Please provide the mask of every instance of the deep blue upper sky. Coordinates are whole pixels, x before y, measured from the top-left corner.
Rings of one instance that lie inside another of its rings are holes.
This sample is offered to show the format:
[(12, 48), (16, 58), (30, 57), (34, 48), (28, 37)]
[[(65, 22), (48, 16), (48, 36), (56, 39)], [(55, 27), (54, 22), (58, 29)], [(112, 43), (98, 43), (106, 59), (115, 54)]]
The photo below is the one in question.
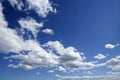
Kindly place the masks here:
[(120, 30), (120, 1), (118, 0), (75, 0), (77, 1), (71, 0), (72, 1), (65, 0), (64, 2), (61, 0), (59, 1), (55, 0), (58, 5), (58, 14), (54, 15), (55, 16), (50, 16), (49, 21), (47, 24), (48, 26), (52, 26), (52, 27), (55, 31), (55, 39), (57, 39), (63, 41), (64, 44), (68, 45), (72, 45), (74, 46), (81, 51), (83, 51), (89, 53), (95, 53), (101, 51), (103, 47), (106, 43), (111, 43), (115, 44), (120, 42), (120, 36), (119, 38)]
[[(96, 61), (93, 57), (99, 53), (106, 55), (109, 54), (109, 57), (103, 60), (100, 61), (103, 62), (116, 56), (120, 55), (120, 48), (119, 46), (113, 49), (105, 49), (105, 44), (114, 44), (120, 43), (120, 0), (50, 0), (55, 4), (53, 5), (57, 8), (57, 12), (56, 14), (50, 13), (46, 18), (42, 18), (40, 17), (35, 13), (31, 11), (29, 15), (30, 16), (35, 18), (38, 22), (43, 21), (45, 22), (44, 27), (41, 29), (49, 28), (53, 30), (55, 34), (53, 35), (43, 34), (41, 31), (38, 36), (38, 40), (40, 40), (40, 43), (43, 44), (48, 41), (54, 41), (58, 40), (59, 41), (66, 47), (71, 46), (75, 47), (78, 51), (83, 52), (87, 58), (85, 61)], [(84, 74), (80, 72), (64, 73), (57, 71), (55, 72), (57, 73), (47, 73), (47, 70), (52, 69), (50, 68), (46, 69), (46, 68), (32, 70), (28, 71), (20, 69), (11, 69), (6, 66), (10, 63), (3, 59), (6, 54), (0, 54), (0, 78), (3, 80), (42, 80), (46, 80), (50, 78), (54, 80), (56, 79), (55, 74), (75, 76), (80, 76), (84, 75)], [(5, 17), (9, 24), (9, 27), (14, 29), (20, 27), (20, 26), (17, 21), (18, 19), (22, 17), (26, 17), (28, 14), (14, 9), (8, 2), (4, 2), (3, 4)], [(98, 73), (94, 75), (104, 74), (108, 71), (112, 71), (109, 69), (102, 67), (103, 68), (95, 68), (93, 72), (94, 72), (98, 69)], [(36, 76), (36, 72), (40, 72), (40, 74)]]

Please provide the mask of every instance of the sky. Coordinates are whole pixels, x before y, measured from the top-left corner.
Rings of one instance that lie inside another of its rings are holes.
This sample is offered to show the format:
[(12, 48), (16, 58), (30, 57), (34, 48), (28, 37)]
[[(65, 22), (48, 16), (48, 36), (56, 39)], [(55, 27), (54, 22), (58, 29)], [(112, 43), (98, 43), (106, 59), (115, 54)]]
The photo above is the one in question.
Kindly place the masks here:
[(0, 0), (0, 76), (1, 80), (120, 80), (120, 0)]

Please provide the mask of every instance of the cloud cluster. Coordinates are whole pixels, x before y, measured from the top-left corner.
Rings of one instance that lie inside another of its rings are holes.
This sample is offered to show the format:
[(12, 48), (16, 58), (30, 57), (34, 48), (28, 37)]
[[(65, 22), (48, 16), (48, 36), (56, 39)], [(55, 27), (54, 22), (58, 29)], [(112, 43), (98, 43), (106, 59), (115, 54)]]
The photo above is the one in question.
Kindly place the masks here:
[(116, 57), (111, 59), (107, 61), (106, 61), (105, 65), (109, 68), (112, 68), (112, 70), (120, 70), (120, 56), (116, 56)]
[(25, 2), (24, 4), (22, 0), (8, 0), (12, 7), (16, 8), (18, 10), (22, 11), (26, 11), (27, 9), (27, 11), (31, 10), (35, 11), (38, 15), (42, 17), (46, 17), (49, 13), (49, 12), (53, 12), (56, 13), (56, 9), (52, 7), (52, 2), (51, 2), (48, 0), (27, 0), (23, 1)]
[[(51, 67), (57, 65), (62, 65), (68, 70), (88, 69), (94, 67), (94, 64), (90, 62), (83, 62), (84, 58), (81, 57), (80, 52), (75, 49), (74, 47), (70, 46), (66, 48), (58, 41), (49, 41), (46, 43), (42, 45), (36, 40), (24, 40), (24, 38), (18, 35), (16, 30), (9, 28), (8, 27), (7, 22), (4, 18), (4, 14), (2, 12), (2, 7), (1, 5), (1, 10), (0, 12), (1, 16), (0, 16), (2, 20), (0, 21), (3, 21), (1, 25), (2, 26), (0, 30), (0, 38), (3, 40), (0, 40), (0, 50), (7, 53), (12, 52), (18, 53), (5, 58), (8, 59), (16, 59), (20, 61), (16, 64), (10, 64), (9, 67), (17, 68), (28, 69), (26, 70), (34, 69), (40, 67)], [(37, 23), (33, 18), (29, 18), (27, 19), (21, 19), (18, 21), (22, 28), (24, 28), (30, 31), (34, 34), (36, 34), (37, 30), (37, 28), (42, 27), (42, 25), (41, 23)], [(58, 67), (58, 70), (61, 71), (65, 70), (64, 68), (60, 67)], [(24, 53), (24, 51), (27, 51), (27, 53)], [(9, 31), (9, 35), (8, 33)], [(4, 33), (4, 37), (3, 35)], [(22, 50), (22, 54), (21, 52)]]
[[(60, 64), (63, 64), (65, 68), (69, 71), (72, 71), (82, 69), (91, 69), (95, 67), (95, 64), (92, 62), (84, 62), (84, 57), (83, 57), (79, 54), (82, 54), (74, 48), (75, 47), (70, 46), (66, 48), (58, 41), (53, 41), (55, 42), (49, 41), (48, 42), (43, 45), (43, 46), (48, 48), (47, 52), (48, 51), (54, 53), (55, 51), (58, 56), (58, 59), (60, 60), (58, 60)], [(65, 69), (61, 68), (57, 69), (60, 71), (60, 70), (64, 71), (62, 70), (67, 71)]]
[[(48, 66), (50, 67), (55, 65), (58, 64), (57, 57), (57, 56), (52, 53), (48, 52), (45, 49), (44, 50), (36, 39), (35, 40), (29, 39), (31, 40), (24, 40), (24, 37), (22, 37), (18, 35), (16, 30), (14, 29), (8, 28), (8, 24), (4, 17), (3, 10), (3, 8), (1, 4), (0, 5), (0, 18), (1, 22), (0, 29), (0, 51), (4, 53), (6, 53), (13, 52), (17, 54), (13, 55), (12, 55), (8, 57), (5, 57), (5, 59), (10, 59), (8, 58), (15, 59), (19, 60), (20, 61), (16, 64), (12, 64), (12, 63), (8, 65), (9, 67), (18, 68), (26, 69), (28, 70), (33, 69), (39, 67), (48, 67)], [(34, 19), (30, 18), (26, 19), (20, 19), (18, 22), (20, 23), (21, 27), (31, 31), (34, 34), (36, 34), (37, 30), (37, 28), (42, 27), (42, 24), (41, 23), (37, 23)]]
[[(63, 44), (58, 41), (49, 41), (43, 44), (40, 44), (40, 41), (37, 40), (37, 33), (39, 32), (39, 28), (43, 27), (44, 26), (43, 22), (38, 22), (32, 18), (31, 17), (23, 18), (19, 19), (18, 22), (19, 23), (21, 27), (20, 29), (24, 29), (31, 32), (35, 38), (36, 39), (27, 39), (27, 40), (22, 36), (18, 35), (18, 32), (14, 29), (12, 29), (8, 27), (8, 23), (5, 19), (3, 12), (3, 7), (1, 3), (0, 6), (0, 47), (0, 51), (4, 53), (8, 53), (10, 52), (17, 53), (4, 58), (7, 59), (18, 60), (18, 62), (16, 64), (12, 63), (7, 66), (9, 67), (16, 68), (20, 68), (24, 69), (29, 70), (42, 67), (53, 67), (57, 66), (56, 70), (63, 72), (79, 70), (85, 70), (92, 69), (96, 67), (105, 66), (114, 70), (120, 70), (120, 56), (118, 56), (109, 60), (105, 62), (100, 64), (93, 61), (91, 62), (87, 62), (85, 61), (85, 57), (82, 52), (80, 52), (75, 48), (71, 46), (66, 47), (65, 48)], [(24, 10), (22, 9), (30, 10), (34, 10), (39, 16), (46, 17), (50, 11), (54, 13), (54, 9), (49, 1), (50, 0), (25, 0), (26, 5), (28, 5), (27, 8), (26, 8), (25, 4), (23, 4), (22, 0), (9, 0), (9, 1), (11, 5), (19, 10)], [(54, 33), (55, 32), (51, 29), (47, 29), (49, 28), (42, 30), (42, 32), (47, 33), (53, 35)], [(120, 44), (114, 45), (110, 44), (106, 44), (105, 47), (109, 49), (112, 49), (119, 45)], [(102, 54), (99, 54), (94, 57), (95, 58), (100, 60), (105, 58), (107, 57)], [(50, 71), (48, 72), (52, 72), (54, 71)], [(27, 33), (25, 32), (24, 32), (25, 34)], [(97, 78), (98, 80), (98, 77)]]

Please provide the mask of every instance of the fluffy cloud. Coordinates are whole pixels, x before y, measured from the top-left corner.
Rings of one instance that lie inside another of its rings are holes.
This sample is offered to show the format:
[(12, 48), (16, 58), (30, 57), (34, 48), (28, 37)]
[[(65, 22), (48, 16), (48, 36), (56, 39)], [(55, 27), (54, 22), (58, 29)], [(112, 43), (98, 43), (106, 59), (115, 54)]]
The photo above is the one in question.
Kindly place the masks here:
[(66, 72), (66, 69), (61, 66), (59, 66), (57, 70), (62, 72)]
[(95, 66), (99, 67), (103, 67), (102, 66), (109, 68), (111, 68), (113, 70), (120, 70), (120, 56), (116, 56), (115, 58), (112, 58), (103, 63), (100, 63)]
[(83, 60), (80, 54), (80, 52), (78, 52), (75, 48), (70, 46), (71, 47), (64, 48), (64, 46), (58, 41), (49, 41), (42, 46), (47, 47), (48, 47), (50, 51), (54, 51), (55, 50), (56, 51), (59, 56), (60, 54), (60, 58), (61, 62), (64, 62), (62, 63), (75, 60), (79, 60), (82, 61)]
[[(6, 28), (0, 27), (0, 40), (1, 38), (0, 43), (0, 51), (5, 52), (16, 52), (22, 50), (22, 46), (23, 42), (21, 38), (19, 37), (18, 36), (15, 30), (9, 29), (11, 28)], [(8, 33), (9, 33), (9, 34), (8, 35)], [(3, 35), (4, 35), (4, 36), (3, 37)]]
[(82, 69), (91, 69), (95, 67), (95, 64), (91, 62), (86, 62), (82, 61), (84, 60), (83, 56), (82, 58), (80, 54), (81, 54), (81, 53), (77, 51), (74, 47), (70, 46), (66, 48), (58, 41), (53, 41), (55, 42), (50, 41), (49, 42), (44, 44), (43, 46), (48, 48), (49, 53), (50, 52), (54, 52), (52, 53), (56, 52), (57, 55), (59, 55), (59, 62), (65, 66), (65, 67), (68, 71), (72, 71)]
[(120, 70), (120, 56), (118, 56), (116, 57), (111, 59), (107, 61), (106, 61), (105, 65), (109, 68), (112, 68), (112, 70)]
[(111, 44), (107, 44), (106, 43), (105, 48), (110, 49), (112, 49), (120, 45), (118, 44), (115, 45)]
[(39, 16), (46, 17), (49, 12), (56, 12), (56, 8), (55, 10), (51, 5), (50, 1), (48, 0), (26, 0), (28, 5), (28, 9), (31, 9), (29, 10), (33, 9)]
[(4, 17), (4, 15), (2, 11), (3, 11), (2, 6), (0, 3), (0, 22), (1, 20), (0, 25), (0, 40), (1, 38), (0, 43), (0, 51), (8, 53), (6, 52), (16, 52), (22, 49), (22, 46), (21, 46), (23, 43), (22, 39), (20, 39), (22, 38), (18, 36), (16, 31), (12, 29), (8, 28), (7, 29), (8, 24)]
[(35, 37), (36, 37), (38, 32), (39, 32), (39, 28), (43, 27), (43, 23), (41, 22), (42, 23), (35, 22), (37, 21), (30, 17), (26, 17), (28, 18), (23, 18), (18, 21), (22, 28), (24, 28), (28, 30), (29, 31), (31, 31), (34, 36)]
[(45, 50), (38, 46), (39, 47), (35, 47), (35, 49), (34, 49), (27, 54), (22, 54), (9, 56), (8, 59), (10, 58), (20, 60), (20, 62), (16, 65), (11, 66), (11, 67), (16, 66), (18, 66), (15, 68), (20, 68), (28, 70), (34, 69), (40, 67), (51, 67), (56, 65), (57, 63), (58, 65), (57, 56), (54, 55), (54, 54), (46, 52)]
[[(0, 27), (0, 51), (8, 53), (11, 52), (17, 53), (19, 54), (12, 55), (8, 57), (6, 57), (6, 59), (10, 59), (10, 58), (14, 60), (14, 59), (19, 61), (16, 65), (14, 64), (10, 64), (9, 67), (17, 68), (21, 68), (29, 70), (32, 69), (39, 67), (48, 67), (53, 66), (57, 64), (58, 64), (57, 56), (52, 53), (48, 52), (44, 49), (41, 46), (36, 40), (25, 40), (17, 34), (16, 30), (8, 28), (7, 25), (7, 23), (4, 18), (4, 14), (2, 12), (2, 4), (0, 7), (0, 15), (2, 23)], [(24, 27), (30, 30), (33, 30), (36, 25), (39, 26), (41, 26), (41, 24), (37, 24), (34, 20), (30, 19), (27, 23), (27, 20), (24, 25), (21, 27)], [(26, 54), (20, 53), (23, 52), (26, 51), (28, 52)], [(30, 22), (32, 23), (29, 23)]]
[[(40, 67), (52, 67), (56, 65), (62, 65), (66, 67), (64, 68), (61, 66), (60, 66), (56, 69), (59, 71), (66, 72), (66, 70), (71, 71), (82, 69), (91, 69), (95, 67), (95, 64), (92, 62), (84, 62), (80, 54), (81, 53), (77, 51), (74, 47), (70, 47), (64, 48), (64, 47), (60, 42), (56, 41), (52, 42), (53, 41), (48, 41), (50, 42), (46, 43), (42, 46), (44, 46), (43, 49), (39, 43), (32, 40), (26, 40), (23, 47), (25, 50), (29, 50), (30, 51), (26, 54), (22, 54), (12, 55), (8, 57), (5, 58), (8, 59), (15, 59), (20, 60), (18, 64), (17, 65), (11, 64), (13, 65), (9, 65), (9, 67), (18, 68), (26, 69), (27, 70), (34, 69)], [(45, 50), (44, 48), (45, 46)]]
[(54, 33), (55, 32), (51, 29), (47, 28), (47, 29), (42, 30), (42, 32), (48, 34), (53, 35)]
[[(56, 68), (60, 71), (64, 72), (68, 71), (72, 71), (81, 69), (82, 70), (89, 69), (93, 69), (94, 67), (98, 67), (103, 65), (113, 69), (114, 70), (120, 70), (120, 57), (113, 58), (102, 64), (96, 64), (93, 62), (84, 62), (85, 56), (83, 58), (83, 53), (82, 53), (78, 51), (74, 47), (70, 46), (66, 47), (58, 41), (49, 41), (43, 45), (38, 42), (37, 39), (31, 40), (25, 40), (23, 36), (18, 35), (16, 30), (14, 29), (8, 28), (8, 24), (4, 17), (2, 5), (0, 3), (0, 40), (0, 51), (8, 53), (11, 52), (17, 53), (18, 54), (11, 55), (5, 58), (6, 59), (12, 59), (13, 61), (15, 60), (19, 61), (15, 64), (9, 64), (8, 67), (16, 68), (20, 68), (24, 69), (29, 70), (42, 67), (54, 67), (57, 65), (58, 67)], [(45, 18), (50, 11), (54, 11), (53, 7), (51, 7), (51, 2), (50, 4), (49, 0), (26, 0), (26, 1), (28, 5), (28, 10), (32, 10), (31, 9), (36, 11), (36, 13)], [(18, 21), (22, 28), (26, 29), (32, 32), (35, 37), (37, 36), (38, 31), (37, 29), (42, 27), (43, 25), (43, 23), (39, 23), (35, 20), (33, 18), (29, 17), (30, 18), (22, 18)], [(14, 7), (17, 7), (19, 11), (20, 10), (23, 8), (23, 4), (22, 6), (19, 6), (23, 3), (20, 0), (11, 0), (12, 3), (10, 4)], [(114, 48), (115, 46), (109, 44), (108, 46), (108, 43), (106, 48)], [(51, 30), (47, 30), (47, 33), (51, 34), (55, 33)], [(101, 59), (104, 57), (100, 55), (97, 55), (96, 58)], [(18, 7), (18, 2), (21, 2), (21, 3)], [(118, 45), (119, 44), (115, 45), (118, 46)], [(42, 5), (39, 5), (40, 4)]]
[(99, 55), (94, 56), (94, 58), (100, 60), (105, 58), (107, 57), (102, 54), (97, 54)]
[[(52, 12), (56, 13), (56, 9), (52, 7), (52, 5), (50, 1), (48, 0), (25, 0), (25, 3), (22, 2), (22, 0), (8, 0), (9, 2), (12, 6), (13, 7), (21, 11), (24, 10), (24, 11), (28, 10), (26, 11), (31, 10), (32, 10), (36, 12), (39, 16), (44, 17), (46, 17), (47, 16), (49, 12)], [(25, 4), (25, 5), (24, 6), (24, 4)], [(27, 6), (26, 7), (26, 5), (27, 5)]]

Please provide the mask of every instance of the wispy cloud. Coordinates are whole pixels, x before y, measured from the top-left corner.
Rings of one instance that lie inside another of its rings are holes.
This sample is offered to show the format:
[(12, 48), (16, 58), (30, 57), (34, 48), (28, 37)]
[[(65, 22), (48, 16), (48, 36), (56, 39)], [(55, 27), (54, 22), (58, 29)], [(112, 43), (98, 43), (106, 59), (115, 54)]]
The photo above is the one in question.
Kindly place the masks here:
[[(18, 22), (21, 26), (23, 29), (28, 29), (26, 30), (31, 31), (35, 38), (36, 36), (37, 38), (37, 33), (39, 32), (39, 28), (43, 27), (43, 22), (39, 23), (35, 21), (37, 20), (32, 19), (34, 18), (28, 17), (27, 18), (23, 18), (18, 21)], [(24, 31), (24, 33), (25, 33), (25, 32)]]
[(119, 77), (120, 79), (119, 75), (120, 77), (120, 73), (118, 72), (112, 72), (111, 76), (110, 73), (102, 76), (63, 76), (57, 75), (56, 77), (61, 80), (120, 80)]

